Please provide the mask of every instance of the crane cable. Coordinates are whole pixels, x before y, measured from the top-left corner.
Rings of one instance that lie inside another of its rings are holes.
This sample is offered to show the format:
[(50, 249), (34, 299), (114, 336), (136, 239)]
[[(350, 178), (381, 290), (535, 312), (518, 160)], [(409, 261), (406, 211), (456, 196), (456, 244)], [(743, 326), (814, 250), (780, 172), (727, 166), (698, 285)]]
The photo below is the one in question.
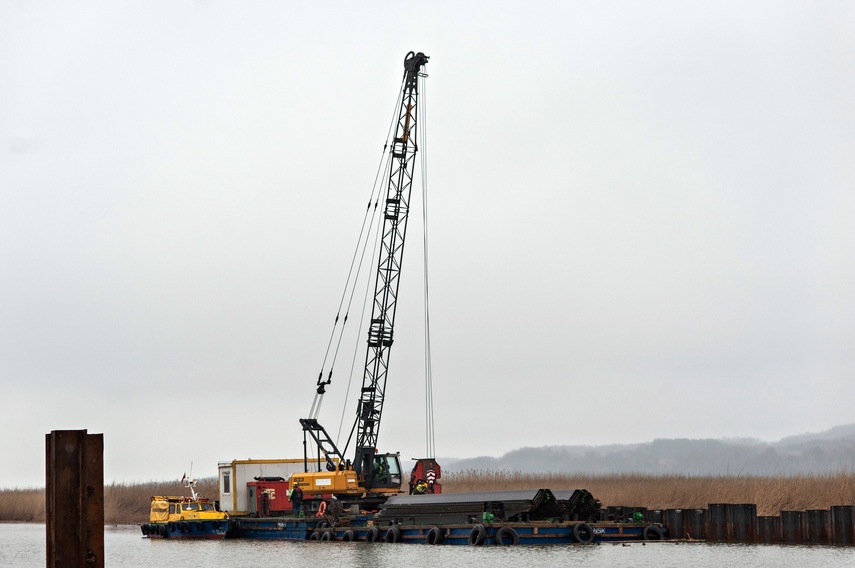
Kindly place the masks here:
[[(358, 341), (356, 346), (353, 350), (345, 395), (335, 440), (336, 446), (340, 448), (342, 455), (346, 455), (358, 422), (358, 415), (351, 428), (347, 441), (344, 446), (340, 446), (340, 440), (351, 389), (356, 371), (357, 359), (360, 352)], [(395, 109), (388, 129), (384, 146), (384, 162), (378, 169), (378, 175), (381, 168), (384, 173), (383, 180), (389, 180), (393, 163), (392, 155), (385, 152), (390, 145), (391, 138), (395, 131), (398, 119), (397, 111), (400, 107), (403, 95), (403, 86), (396, 102)], [(377, 216), (376, 223), (372, 223), (365, 240), (364, 256), (365, 250), (371, 250), (372, 253), (368, 267), (377, 266), (380, 253), (379, 243), (382, 237), (382, 220)], [(374, 283), (370, 273), (366, 274), (360, 319), (358, 329), (363, 329), (363, 324), (373, 300), (371, 294)], [(373, 233), (373, 247), (368, 248), (367, 244)], [(374, 206), (375, 212), (379, 202), (375, 200)], [(378, 191), (377, 198), (379, 201), (381, 195)], [(356, 289), (356, 283), (354, 283), (353, 294)], [(375, 178), (375, 186), (377, 183), (377, 178)], [(362, 262), (359, 267), (361, 272)]]
[[(390, 163), (387, 151), (390, 145), (390, 138), (396, 123), (395, 113), (388, 129), (380, 161), (377, 168), (368, 203), (364, 216), (342, 294), (323, 360), (321, 370), (318, 376), (316, 393), (308, 416), (315, 420), (320, 412), (326, 385), (331, 383), (333, 371), (340, 347), (363, 262), (372, 230), (379, 232), (379, 222), (376, 229), (372, 229), (375, 225), (376, 215), (382, 188), (378, 183), (381, 171), (385, 171), (385, 164)], [(347, 297), (347, 306), (343, 320), (341, 320), (341, 312), (345, 302)], [(327, 379), (323, 379), (328, 359), (330, 363)], [(403, 88), (398, 96), (396, 107), (400, 106)], [(330, 353), (334, 341), (336, 346), (330, 361)], [(338, 328), (338, 336), (336, 341), (336, 332)], [(350, 379), (348, 385), (348, 394), (350, 387)], [(338, 327), (340, 319), (342, 326)]]
[(425, 429), (426, 457), (435, 459), (435, 451), (434, 408), (432, 390), (432, 367), (430, 333), (429, 275), (428, 224), (428, 164), (426, 116), (427, 112), (426, 74), (420, 72), (418, 80), (421, 88), (420, 103), (417, 111), (420, 115), (419, 122), (421, 126), (419, 137), (420, 146), (422, 194), (423, 236), (423, 249), (424, 307), (425, 371)]

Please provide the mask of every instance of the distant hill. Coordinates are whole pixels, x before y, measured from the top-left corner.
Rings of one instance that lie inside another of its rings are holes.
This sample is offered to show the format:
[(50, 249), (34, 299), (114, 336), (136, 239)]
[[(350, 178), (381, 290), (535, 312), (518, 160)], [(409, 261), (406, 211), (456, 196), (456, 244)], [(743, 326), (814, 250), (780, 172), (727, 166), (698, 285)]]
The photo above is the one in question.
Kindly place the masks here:
[(787, 475), (855, 472), (855, 424), (836, 427), (824, 432), (791, 436), (776, 442), (766, 442), (750, 439), (658, 439), (648, 443), (599, 446), (564, 446), (526, 447), (511, 451), (500, 457), (484, 457), (438, 460), (443, 466), (445, 472), (459, 472), (471, 469), (514, 471), (526, 473), (582, 473), (605, 474), (624, 473), (702, 475)]

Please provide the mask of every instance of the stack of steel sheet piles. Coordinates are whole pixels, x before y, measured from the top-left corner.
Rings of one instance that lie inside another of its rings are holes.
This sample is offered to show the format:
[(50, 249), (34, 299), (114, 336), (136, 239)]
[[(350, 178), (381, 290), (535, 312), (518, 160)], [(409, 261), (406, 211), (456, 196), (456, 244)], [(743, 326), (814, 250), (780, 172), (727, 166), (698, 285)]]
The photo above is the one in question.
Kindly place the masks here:
[(591, 493), (583, 489), (577, 489), (573, 490), (568, 490), (552, 491), (562, 508), (564, 518), (568, 520), (595, 520), (601, 507), (601, 502), (593, 497)]
[(587, 491), (581, 490), (559, 492), (561, 499), (549, 489), (530, 490), (418, 495), (395, 496), (388, 499), (382, 506), (375, 519), (380, 523), (433, 524), (452, 524), (481, 522), (486, 512), (497, 521), (522, 522), (551, 519), (568, 519), (568, 510), (585, 515), (588, 511), (596, 512), (600, 505)]

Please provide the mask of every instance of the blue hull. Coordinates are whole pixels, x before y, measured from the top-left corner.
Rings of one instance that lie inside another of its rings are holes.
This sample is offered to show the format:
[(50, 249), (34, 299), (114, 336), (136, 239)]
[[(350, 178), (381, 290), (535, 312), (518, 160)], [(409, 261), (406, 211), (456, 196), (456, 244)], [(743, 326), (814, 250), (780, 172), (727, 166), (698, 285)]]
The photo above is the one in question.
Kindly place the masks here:
[(257, 519), (233, 519), (228, 538), (301, 540), (320, 541), (349, 541), (420, 544), (471, 545), (517, 545), (576, 544), (660, 540), (666, 536), (661, 526), (638, 523), (591, 523), (565, 522), (558, 523), (538, 522), (525, 523), (442, 525), (438, 526), (418, 525), (371, 526), (364, 522), (329, 528), (323, 520), (283, 518), (261, 518)]
[(141, 530), (144, 536), (151, 538), (182, 539), (224, 539), (230, 527), (230, 520), (194, 520), (163, 523), (149, 523), (141, 525)]

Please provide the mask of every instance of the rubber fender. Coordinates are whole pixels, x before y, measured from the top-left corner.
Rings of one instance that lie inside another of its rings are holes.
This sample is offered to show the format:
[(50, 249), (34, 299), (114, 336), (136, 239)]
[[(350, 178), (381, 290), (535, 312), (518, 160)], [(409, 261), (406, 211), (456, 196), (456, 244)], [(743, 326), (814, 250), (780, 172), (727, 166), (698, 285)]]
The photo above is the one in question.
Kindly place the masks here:
[(586, 523), (580, 523), (573, 525), (572, 534), (575, 540), (580, 543), (589, 543), (593, 542), (594, 534), (592, 527)]
[(379, 540), (380, 532), (378, 527), (373, 526), (366, 532), (365, 541), (368, 542), (376, 542)]
[(495, 544), (500, 545), (518, 545), (520, 541), (518, 533), (514, 528), (507, 526), (501, 526), (494, 535)]
[(443, 531), (438, 527), (432, 527), (428, 532), (425, 539), (425, 544), (435, 545), (442, 544), (444, 537)]
[(313, 532), (309, 535), (308, 540), (313, 541), (319, 541), (321, 537), (320, 533), (314, 532)]
[(483, 545), (486, 539), (487, 535), (487, 530), (482, 524), (478, 524), (473, 527), (470, 533), (469, 538), (469, 544), (478, 546)]
[(642, 534), (644, 540), (663, 540), (665, 536), (664, 531), (659, 527), (654, 525), (650, 525), (645, 527)]
[(347, 542), (353, 542), (358, 540), (356, 534), (353, 530), (346, 530), (342, 537), (342, 541)]
[(385, 542), (390, 543), (397, 543), (401, 542), (402, 538), (401, 529), (397, 526), (391, 526), (387, 531), (384, 538)]

